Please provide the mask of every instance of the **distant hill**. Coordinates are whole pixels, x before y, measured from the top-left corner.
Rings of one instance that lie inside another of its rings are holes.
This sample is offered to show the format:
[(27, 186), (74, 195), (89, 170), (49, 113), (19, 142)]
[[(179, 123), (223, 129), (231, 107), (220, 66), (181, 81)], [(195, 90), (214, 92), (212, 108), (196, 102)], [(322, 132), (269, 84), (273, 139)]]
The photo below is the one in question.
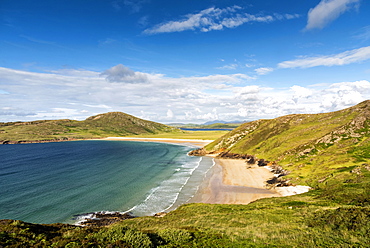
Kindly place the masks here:
[(213, 120), (215, 121), (210, 121), (206, 122), (203, 124), (201, 125), (205, 125), (220, 124), (242, 124), (248, 121), (229, 121), (217, 120)]
[(161, 124), (145, 120), (120, 112), (111, 112), (90, 117), (83, 121), (67, 120), (69, 119), (59, 120), (43, 120), (27, 122), (18, 122), (0, 123), (0, 143), (16, 143), (37, 142), (65, 140), (84, 139), (100, 138), (112, 136), (123, 136), (145, 134), (153, 134), (171, 132), (178, 132), (178, 129)]
[(349, 108), (335, 112), (319, 114), (297, 114), (289, 115), (269, 120), (259, 120), (246, 123), (242, 125), (211, 143), (205, 147), (207, 152), (216, 152), (225, 151), (230, 153), (245, 154), (249, 154), (265, 160), (276, 161), (286, 169), (294, 171), (290, 176), (295, 180), (301, 182), (316, 179), (323, 179), (340, 168), (352, 166), (358, 163), (370, 161), (370, 101), (368, 100)]
[(175, 123), (169, 125), (171, 126), (181, 128), (201, 129), (233, 129), (241, 125), (243, 123), (233, 123), (229, 122), (231, 123), (222, 123), (204, 124), (189, 124)]

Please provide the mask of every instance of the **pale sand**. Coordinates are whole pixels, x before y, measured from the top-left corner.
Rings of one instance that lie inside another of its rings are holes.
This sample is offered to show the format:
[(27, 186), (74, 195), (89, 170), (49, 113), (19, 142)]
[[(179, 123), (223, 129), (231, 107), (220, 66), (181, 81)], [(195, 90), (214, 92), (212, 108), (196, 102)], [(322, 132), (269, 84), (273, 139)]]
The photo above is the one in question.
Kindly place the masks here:
[(216, 163), (212, 169), (210, 170), (195, 196), (189, 201), (196, 203), (232, 204), (247, 204), (258, 199), (270, 197), (277, 197), (281, 195), (271, 190), (266, 189), (265, 185), (267, 180), (272, 178), (274, 176), (271, 172), (264, 168), (256, 166), (250, 166), (245, 163), (245, 160), (221, 159), (215, 159)]
[(157, 142), (168, 143), (179, 144), (190, 145), (198, 147), (202, 147), (212, 142), (213, 142), (213, 140), (209, 140), (191, 139), (182, 139), (162, 138), (147, 138), (127, 137), (109, 137), (107, 138), (102, 139), (105, 140), (114, 140), (131, 141), (150, 142)]
[[(302, 186), (278, 187), (274, 190), (268, 190), (265, 185), (267, 180), (272, 178), (274, 174), (266, 168), (255, 165), (251, 166), (246, 164), (245, 160), (225, 159), (215, 159), (215, 163), (214, 167), (210, 169), (200, 186), (195, 196), (188, 202), (199, 203), (236, 204), (247, 204), (258, 199), (272, 197), (287, 196), (307, 192), (310, 188), (307, 186)], [(163, 138), (148, 138), (126, 137), (109, 137), (103, 140), (141, 141), (142, 142), (159, 142), (177, 144), (189, 145), (197, 147), (203, 147), (214, 140), (179, 139)]]

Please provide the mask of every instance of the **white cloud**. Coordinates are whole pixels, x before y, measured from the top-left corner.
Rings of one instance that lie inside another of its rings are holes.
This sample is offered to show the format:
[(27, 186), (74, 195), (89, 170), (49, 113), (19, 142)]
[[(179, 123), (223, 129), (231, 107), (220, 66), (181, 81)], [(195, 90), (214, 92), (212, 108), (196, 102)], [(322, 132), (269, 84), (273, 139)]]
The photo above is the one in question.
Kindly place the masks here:
[(247, 86), (239, 88), (234, 89), (234, 91), (236, 98), (245, 101), (254, 101), (259, 100), (260, 95), (259, 97), (258, 93), (262, 90), (261, 89), (259, 86), (255, 85), (249, 85), (251, 86)]
[(360, 81), (335, 83), (329, 86), (330, 87), (322, 92), (326, 95), (324, 96), (321, 103), (322, 108), (334, 110), (341, 109), (353, 105), (370, 98), (369, 96), (370, 90), (370, 82), (365, 80)]
[(212, 75), (201, 77), (189, 77), (173, 78), (158, 74), (151, 74), (143, 73), (149, 80), (145, 83), (137, 84), (113, 83), (109, 82), (98, 73), (83, 71), (66, 72), (67, 75), (62, 75), (60, 70), (56, 73), (40, 73), (15, 70), (0, 67), (0, 90), (10, 93), (0, 95), (0, 118), (1, 122), (14, 121), (22, 121), (40, 119), (82, 119), (95, 114), (113, 111), (120, 111), (157, 122), (192, 122), (197, 123), (212, 120), (252, 120), (264, 118), (271, 118), (294, 113), (316, 113), (333, 111), (348, 107), (366, 99), (370, 99), (370, 82), (365, 80), (352, 82), (341, 82), (330, 85), (319, 85), (305, 86), (295, 85), (285, 88), (269, 88), (258, 85), (249, 85), (251, 78), (244, 74), (218, 75)]
[(330, 66), (343, 65), (360, 62), (370, 59), (370, 46), (369, 46), (347, 51), (337, 54), (328, 56), (324, 56), (310, 57), (299, 59), (289, 61), (285, 61), (278, 64), (278, 68), (307, 68), (319, 66)]
[(290, 87), (290, 89), (293, 93), (293, 97), (292, 98), (295, 103), (297, 103), (299, 99), (306, 98), (310, 97), (313, 93), (312, 90), (309, 89), (301, 86), (293, 85), (295, 86)]
[(225, 65), (217, 68), (217, 69), (226, 70), (233, 70), (237, 69), (238, 65), (239, 64), (227, 64), (229, 65)]
[(221, 30), (225, 28), (234, 28), (239, 26), (245, 23), (256, 22), (271, 22), (277, 20), (298, 18), (300, 15), (279, 15), (279, 18), (276, 18), (275, 15), (254, 15), (247, 13), (240, 12), (243, 8), (239, 6), (234, 6), (221, 9), (213, 7), (203, 10), (195, 14), (189, 14), (185, 16), (185, 17), (178, 21), (170, 21), (159, 24), (151, 28), (144, 30), (144, 34), (155, 34), (162, 33), (181, 32), (187, 30), (198, 30), (202, 32), (207, 32), (215, 30)]
[(355, 6), (361, 1), (359, 0), (321, 0), (321, 2), (315, 7), (309, 10), (308, 15), (308, 19), (307, 24), (305, 30), (315, 29), (321, 29), (323, 28), (336, 19), (342, 14)]
[(275, 69), (266, 67), (260, 67), (262, 68), (258, 68), (254, 70), (258, 75), (265, 75), (273, 71)]
[(101, 76), (105, 76), (107, 81), (111, 82), (120, 83), (144, 83), (148, 81), (148, 78), (146, 74), (139, 72), (135, 72), (127, 67), (121, 64), (119, 64), (101, 73)]
[(167, 118), (169, 119), (173, 119), (175, 116), (173, 112), (171, 111), (173, 110), (168, 109), (167, 114)]

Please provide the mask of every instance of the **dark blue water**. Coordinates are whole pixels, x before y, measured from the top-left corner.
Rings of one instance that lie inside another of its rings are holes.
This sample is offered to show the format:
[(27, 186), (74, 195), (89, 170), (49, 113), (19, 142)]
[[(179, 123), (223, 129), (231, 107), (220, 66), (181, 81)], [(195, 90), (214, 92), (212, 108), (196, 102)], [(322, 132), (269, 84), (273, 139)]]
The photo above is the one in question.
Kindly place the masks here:
[(187, 157), (187, 152), (194, 148), (190, 147), (161, 143), (117, 141), (78, 141), (74, 142), (65, 142), (34, 144), (0, 145), (0, 219), (17, 219), (29, 222), (40, 223), (53, 223), (57, 222), (74, 223), (73, 216), (80, 214), (99, 211), (130, 211), (136, 215), (150, 215), (181, 204), (186, 202), (193, 196), (205, 173), (212, 165), (212, 161), (208, 158)]

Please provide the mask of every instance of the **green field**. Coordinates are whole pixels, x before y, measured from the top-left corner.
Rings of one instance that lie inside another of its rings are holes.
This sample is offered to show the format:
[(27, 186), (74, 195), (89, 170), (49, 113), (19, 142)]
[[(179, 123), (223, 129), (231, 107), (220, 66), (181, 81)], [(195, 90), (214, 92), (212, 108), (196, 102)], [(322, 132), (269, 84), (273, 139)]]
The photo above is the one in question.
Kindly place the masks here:
[(131, 137), (150, 138), (162, 138), (181, 139), (194, 139), (211, 140), (215, 140), (224, 135), (228, 133), (230, 131), (180, 131), (178, 132), (167, 133), (155, 134), (146, 134), (133, 136)]

